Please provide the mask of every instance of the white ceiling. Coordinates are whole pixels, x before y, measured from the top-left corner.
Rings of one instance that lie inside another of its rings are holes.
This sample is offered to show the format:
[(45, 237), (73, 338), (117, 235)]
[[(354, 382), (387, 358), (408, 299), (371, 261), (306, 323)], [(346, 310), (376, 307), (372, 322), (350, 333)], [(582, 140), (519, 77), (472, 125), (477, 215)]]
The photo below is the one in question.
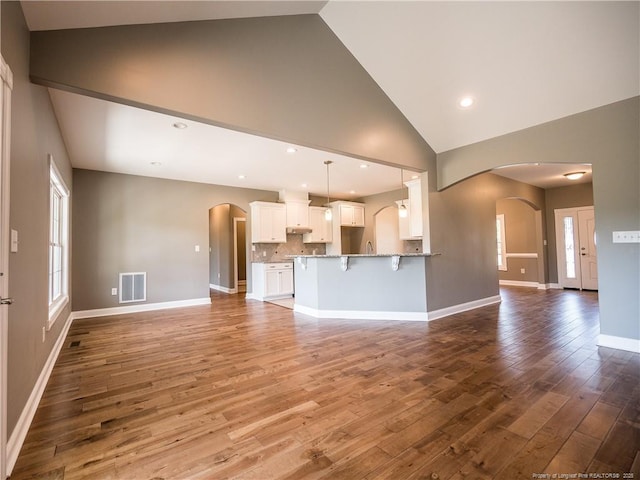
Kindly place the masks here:
[[(429, 2), (328, 2), (321, 12), (321, 16), (434, 150), (438, 153), (636, 96), (640, 93), (639, 2)], [(475, 107), (468, 110), (458, 109), (457, 100), (467, 94), (476, 98)]]
[[(50, 95), (74, 167), (88, 169), (197, 182), (278, 191), (282, 190), (301, 191), (326, 197), (327, 189), (325, 159), (334, 162), (329, 166), (330, 192), (332, 197), (350, 199), (401, 188), (401, 173), (399, 169), (247, 134), (150, 111), (58, 90), (50, 89)], [(187, 128), (175, 129), (173, 123), (183, 123)], [(405, 181), (411, 179), (411, 171), (403, 173)], [(287, 153), (287, 147), (297, 148), (296, 153)]]
[[(573, 114), (640, 94), (640, 2), (525, 2), (335, 1), (328, 2), (287, 2), (143, 1), (139, 2), (89, 1), (35, 1), (21, 2), (31, 30), (304, 13), (318, 13), (432, 147), (441, 152)], [(73, 165), (78, 167), (276, 190), (299, 189), (302, 182), (309, 182), (310, 193), (324, 194), (326, 187), (312, 182), (325, 181), (323, 160), (332, 158), (332, 189), (349, 198), (398, 188), (400, 180), (399, 170), (372, 164), (366, 171), (359, 169), (360, 161), (300, 147), (296, 155), (281, 155), (283, 143), (190, 122), (187, 130), (166, 129), (176, 120), (157, 114), (52, 90), (55, 109), (60, 121)], [(558, 186), (558, 176), (582, 166), (527, 166), (514, 173), (512, 169), (494, 171), (544, 187)], [(462, 95), (472, 95), (477, 103), (466, 111), (455, 104)], [(100, 119), (104, 133), (94, 123), (90, 130), (86, 118)], [(248, 177), (241, 183), (236, 176), (242, 172)], [(185, 148), (184, 136), (189, 136), (191, 148)], [(162, 166), (149, 165), (160, 157)], [(181, 152), (179, 160), (169, 152)], [(207, 138), (217, 139), (214, 146)]]

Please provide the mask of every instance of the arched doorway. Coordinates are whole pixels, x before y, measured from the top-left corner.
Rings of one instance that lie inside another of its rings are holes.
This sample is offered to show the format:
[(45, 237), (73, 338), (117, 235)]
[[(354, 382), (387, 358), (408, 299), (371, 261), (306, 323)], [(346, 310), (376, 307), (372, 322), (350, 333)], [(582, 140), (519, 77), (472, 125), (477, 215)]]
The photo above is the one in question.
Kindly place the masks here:
[(527, 199), (516, 197), (508, 197), (496, 200), (496, 228), (499, 281), (500, 285), (530, 286), (540, 288), (546, 288), (548, 275), (544, 240), (543, 216), (540, 208)]
[(375, 244), (375, 253), (380, 254), (384, 254), (399, 253), (403, 251), (403, 242), (400, 238), (398, 216), (398, 209), (394, 206), (387, 206), (378, 211), (374, 216), (375, 234), (374, 232)]
[(214, 290), (232, 294), (246, 291), (247, 261), (246, 212), (236, 205), (225, 203), (212, 207), (209, 211), (209, 287)]

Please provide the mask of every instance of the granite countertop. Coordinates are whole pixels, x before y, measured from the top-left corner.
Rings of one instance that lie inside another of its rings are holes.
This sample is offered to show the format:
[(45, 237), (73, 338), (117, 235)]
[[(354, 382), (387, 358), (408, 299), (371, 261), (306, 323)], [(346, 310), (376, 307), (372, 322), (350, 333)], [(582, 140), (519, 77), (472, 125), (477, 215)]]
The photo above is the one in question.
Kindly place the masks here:
[(274, 264), (291, 263), (294, 256), (288, 256), (287, 259), (283, 260), (269, 260), (257, 261), (253, 261), (250, 263), (270, 264)]
[(438, 253), (392, 253), (390, 254), (352, 254), (330, 255), (288, 255), (287, 258), (329, 258), (354, 257), (391, 257), (395, 256), (404, 257), (427, 257), (441, 255)]

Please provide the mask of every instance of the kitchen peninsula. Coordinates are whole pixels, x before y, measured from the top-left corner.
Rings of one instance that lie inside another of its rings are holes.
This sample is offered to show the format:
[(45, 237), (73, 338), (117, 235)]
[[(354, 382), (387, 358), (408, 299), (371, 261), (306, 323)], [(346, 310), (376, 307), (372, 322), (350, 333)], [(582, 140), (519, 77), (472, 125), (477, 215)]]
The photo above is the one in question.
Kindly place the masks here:
[(295, 300), (294, 311), (321, 318), (372, 319), (428, 321), (426, 280), (428, 264), (433, 253), (411, 253), (407, 254), (360, 254), (338, 255), (294, 255)]

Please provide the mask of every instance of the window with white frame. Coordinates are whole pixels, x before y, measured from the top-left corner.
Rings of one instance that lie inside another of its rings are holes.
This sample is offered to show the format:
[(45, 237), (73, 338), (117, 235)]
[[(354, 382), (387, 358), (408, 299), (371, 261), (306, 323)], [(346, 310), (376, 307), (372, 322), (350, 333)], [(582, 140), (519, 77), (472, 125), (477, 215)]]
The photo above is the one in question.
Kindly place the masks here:
[(497, 214), (496, 217), (496, 225), (497, 247), (497, 262), (498, 270), (507, 271), (506, 254), (505, 224), (505, 219), (504, 214)]
[(50, 328), (63, 308), (68, 302), (68, 276), (69, 202), (69, 192), (50, 156), (50, 219), (49, 224), (50, 228), (49, 241), (49, 316), (48, 327)]

